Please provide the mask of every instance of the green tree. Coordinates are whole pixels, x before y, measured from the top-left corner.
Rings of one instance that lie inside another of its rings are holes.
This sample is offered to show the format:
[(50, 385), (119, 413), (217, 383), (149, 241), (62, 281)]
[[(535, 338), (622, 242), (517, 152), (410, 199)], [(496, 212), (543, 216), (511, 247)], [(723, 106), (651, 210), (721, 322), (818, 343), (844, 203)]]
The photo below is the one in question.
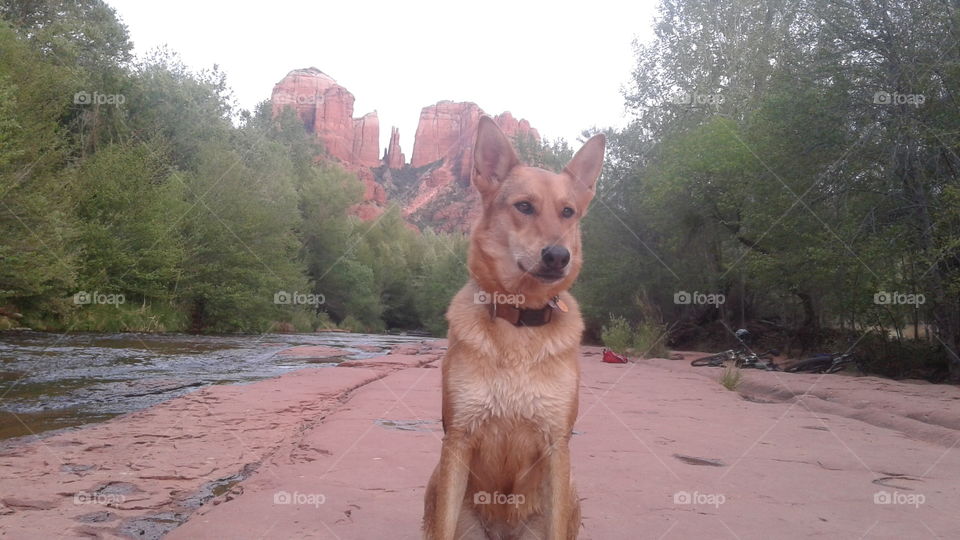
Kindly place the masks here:
[(23, 310), (62, 312), (64, 307), (59, 300), (73, 288), (75, 276), (74, 222), (71, 212), (72, 200), (64, 194), (73, 178), (72, 173), (66, 169), (70, 146), (59, 123), (70, 107), (67, 97), (71, 89), (70, 70), (46, 63), (43, 58), (20, 39), (7, 23), (0, 20), (0, 113), (0, 246), (0, 305), (12, 304)]
[(130, 299), (170, 299), (182, 258), (181, 238), (175, 225), (169, 224), (170, 216), (181, 216), (185, 210), (182, 181), (166, 169), (164, 159), (145, 143), (107, 146), (83, 162), (78, 171), (76, 216), (82, 224), (80, 230), (79, 285), (86, 290), (101, 290), (124, 294)]
[(469, 277), (466, 265), (468, 240), (465, 235), (453, 234), (438, 234), (428, 229), (421, 238), (423, 246), (420, 270), (413, 278), (414, 304), (418, 317), (425, 329), (435, 336), (442, 336), (446, 334), (447, 324), (445, 313), (453, 297), (464, 285)]
[[(850, 4), (820, 1), (715, 4), (704, 0), (664, 0), (651, 42), (638, 45), (634, 84), (625, 97), (637, 116), (629, 127), (611, 136), (607, 163), (593, 210), (584, 221), (587, 271), (578, 289), (593, 329), (610, 313), (636, 319), (643, 315), (623, 300), (623, 290), (649, 297), (671, 323), (702, 328), (718, 318), (728, 327), (754, 318), (778, 319), (802, 348), (814, 347), (838, 328), (852, 330), (854, 338), (872, 329), (882, 336), (928, 322), (936, 330), (929, 342), (959, 377), (960, 298), (955, 291), (960, 255), (947, 230), (957, 201), (949, 196), (957, 182), (957, 109), (951, 88), (960, 72), (957, 49), (944, 46), (943, 36), (957, 35), (957, 7), (931, 1)], [(670, 292), (704, 287), (726, 293), (728, 302), (721, 310), (674, 305)], [(876, 305), (873, 295), (882, 290), (922, 292), (930, 301), (921, 307)], [(889, 351), (904, 344), (887, 343)]]
[(198, 168), (184, 175), (187, 210), (182, 218), (185, 256), (181, 277), (178, 284), (178, 295), (189, 303), (193, 329), (227, 331), (264, 331), (270, 328), (269, 321), (280, 319), (285, 306), (274, 303), (277, 292), (307, 291), (305, 279), (296, 260), (298, 244), (295, 234), (300, 218), (297, 209), (298, 199), (288, 163), (284, 163), (283, 154), (274, 146), (262, 143), (260, 155), (249, 156), (221, 143), (209, 142), (198, 148)]

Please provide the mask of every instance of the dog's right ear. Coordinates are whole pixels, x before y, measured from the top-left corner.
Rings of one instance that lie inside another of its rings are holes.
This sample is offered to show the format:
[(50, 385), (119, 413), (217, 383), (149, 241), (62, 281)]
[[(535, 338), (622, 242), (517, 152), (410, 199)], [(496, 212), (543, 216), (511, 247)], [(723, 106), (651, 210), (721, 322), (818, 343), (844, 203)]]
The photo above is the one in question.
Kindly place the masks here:
[(473, 183), (480, 193), (483, 200), (488, 200), (499, 188), (502, 182), (511, 170), (520, 163), (515, 151), (507, 138), (493, 120), (488, 116), (482, 116), (479, 121), (476, 145), (474, 149), (474, 169), (472, 177)]

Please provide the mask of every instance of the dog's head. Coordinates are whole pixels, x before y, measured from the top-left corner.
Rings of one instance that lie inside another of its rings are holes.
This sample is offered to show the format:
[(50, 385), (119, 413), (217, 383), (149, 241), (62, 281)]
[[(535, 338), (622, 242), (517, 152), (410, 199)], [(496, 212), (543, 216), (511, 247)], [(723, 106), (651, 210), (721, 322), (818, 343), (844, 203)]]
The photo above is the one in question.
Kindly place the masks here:
[(578, 275), (582, 262), (579, 223), (595, 193), (595, 187), (603, 163), (605, 138), (601, 133), (587, 141), (560, 173), (522, 165), (509, 141), (492, 119), (485, 116), (480, 119), (474, 155), (472, 181), (482, 199), (483, 212), (473, 231), (469, 256), (469, 266), (472, 276), (483, 290), (523, 294), (529, 307), (541, 306), (550, 298), (570, 287)]

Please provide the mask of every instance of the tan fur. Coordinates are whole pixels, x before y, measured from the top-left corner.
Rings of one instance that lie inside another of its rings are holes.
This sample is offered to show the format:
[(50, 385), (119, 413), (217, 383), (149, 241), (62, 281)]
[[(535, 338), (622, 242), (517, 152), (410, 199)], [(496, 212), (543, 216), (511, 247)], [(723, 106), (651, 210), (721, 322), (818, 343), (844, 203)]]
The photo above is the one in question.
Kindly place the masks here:
[[(569, 441), (578, 410), (579, 365), (578, 356), (583, 324), (577, 303), (567, 291), (577, 277), (581, 264), (579, 220), (586, 212), (602, 162), (604, 141), (602, 134), (588, 141), (561, 174), (521, 165), (508, 141), (490, 118), (483, 117), (478, 132), (473, 182), (483, 198), (483, 214), (472, 232), (468, 264), (472, 279), (454, 298), (447, 312), (449, 348), (442, 365), (442, 412), (445, 435), (440, 460), (426, 489), (423, 537), (429, 540), (472, 539), (576, 539), (580, 524), (580, 509), (570, 470)], [(475, 293), (482, 291), (524, 295), (520, 308), (539, 309), (557, 294), (569, 311), (555, 310), (548, 325), (519, 328), (500, 318), (491, 319), (487, 305), (474, 303)], [(534, 275), (544, 247), (554, 245), (566, 247), (571, 256), (562, 277), (550, 282)], [(475, 496), (482, 492), (512, 497), (507, 504), (475, 504)], [(524, 215), (513, 205), (522, 201), (530, 202), (537, 210), (535, 215)], [(561, 215), (566, 206), (576, 211), (572, 218)]]

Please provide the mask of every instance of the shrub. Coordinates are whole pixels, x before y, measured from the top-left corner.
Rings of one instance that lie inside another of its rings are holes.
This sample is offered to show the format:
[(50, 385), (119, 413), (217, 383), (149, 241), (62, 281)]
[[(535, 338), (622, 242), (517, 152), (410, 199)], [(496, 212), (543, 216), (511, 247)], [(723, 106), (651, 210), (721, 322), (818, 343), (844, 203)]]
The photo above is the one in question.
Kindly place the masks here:
[(720, 378), (720, 383), (727, 389), (734, 392), (741, 381), (742, 375), (740, 369), (732, 366), (727, 366)]
[(627, 354), (633, 342), (633, 331), (628, 321), (624, 317), (611, 315), (608, 323), (602, 327), (601, 338), (603, 343), (606, 347), (619, 354)]
[(665, 343), (666, 340), (664, 336), (666, 330), (662, 325), (650, 322), (641, 322), (637, 327), (634, 333), (632, 343), (634, 351), (638, 354), (648, 358), (659, 358), (666, 357), (668, 352)]
[(663, 337), (665, 330), (662, 325), (649, 322), (641, 322), (634, 328), (624, 317), (611, 315), (607, 324), (603, 326), (601, 336), (603, 344), (608, 348), (619, 354), (629, 354), (635, 356), (642, 356), (648, 358), (665, 356), (667, 352)]
[(361, 333), (368, 331), (367, 327), (359, 320), (351, 315), (347, 315), (344, 319), (342, 319), (338, 325), (339, 328), (350, 332)]

